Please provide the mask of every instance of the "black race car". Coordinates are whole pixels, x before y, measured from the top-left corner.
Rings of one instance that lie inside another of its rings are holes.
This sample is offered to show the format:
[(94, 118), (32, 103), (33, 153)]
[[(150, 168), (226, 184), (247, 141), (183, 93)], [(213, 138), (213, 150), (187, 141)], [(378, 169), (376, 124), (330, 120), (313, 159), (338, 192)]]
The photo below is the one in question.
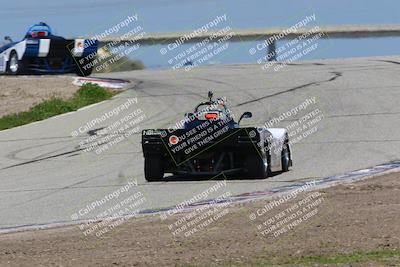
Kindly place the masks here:
[(280, 128), (273, 128), (239, 127), (240, 120), (253, 117), (251, 112), (244, 112), (236, 123), (232, 113), (224, 99), (213, 100), (213, 94), (209, 91), (209, 101), (198, 104), (192, 113), (185, 114), (184, 119), (168, 129), (147, 129), (142, 131), (142, 147), (145, 160), (144, 167), (146, 181), (162, 181), (165, 173), (189, 176), (197, 175), (216, 176), (221, 174), (228, 175), (232, 174), (241, 175), (248, 178), (265, 178), (273, 171), (277, 170), (288, 171), (292, 163), (288, 135), (286, 129)]

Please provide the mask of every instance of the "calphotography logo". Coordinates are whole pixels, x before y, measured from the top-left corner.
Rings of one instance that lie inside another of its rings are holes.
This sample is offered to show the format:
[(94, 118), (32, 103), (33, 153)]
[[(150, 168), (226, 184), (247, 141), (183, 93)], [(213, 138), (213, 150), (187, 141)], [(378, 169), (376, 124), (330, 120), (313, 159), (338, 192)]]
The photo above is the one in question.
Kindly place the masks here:
[[(193, 234), (198, 233), (217, 223), (222, 218), (229, 213), (229, 207), (231, 204), (231, 192), (225, 192), (221, 194), (221, 191), (225, 191), (227, 185), (226, 181), (220, 181), (200, 193), (195, 195), (189, 199), (184, 201), (173, 208), (166, 211), (161, 214), (161, 220), (166, 220), (172, 215), (186, 211), (189, 211), (183, 214), (178, 220), (168, 225), (168, 228), (173, 236), (191, 237)], [(214, 199), (207, 199), (211, 196), (217, 194), (218, 196)]]
[(114, 68), (119, 68), (123, 65), (129, 63), (129, 56), (138, 50), (142, 46), (137, 42), (146, 36), (146, 32), (141, 24), (140, 26), (139, 15), (136, 13), (125, 16), (123, 19), (91, 37), (83, 43), (81, 40), (78, 44), (75, 44), (74, 53), (81, 53), (90, 46), (97, 45), (99, 42), (104, 44), (100, 49), (96, 51), (78, 59), (79, 65), (82, 72), (93, 69), (97, 72), (107, 72), (107, 70)]
[[(89, 152), (93, 151), (98, 155), (108, 150), (136, 134), (140, 133), (140, 124), (146, 119), (146, 115), (141, 108), (137, 107), (138, 99), (136, 98), (130, 98), (124, 103), (105, 113), (101, 116), (91, 120), (71, 133), (71, 136), (76, 137), (83, 133), (89, 135), (88, 137), (79, 142), (79, 148), (85, 152)], [(114, 120), (114, 122), (106, 127), (100, 127), (109, 120)], [(127, 115), (120, 115), (125, 114)]]
[[(173, 42), (162, 48), (160, 50), (161, 55), (169, 57), (168, 63), (174, 70), (183, 69), (189, 71), (198, 66), (208, 63), (222, 55), (229, 47), (229, 41), (234, 34), (231, 27), (227, 25), (228, 21), (227, 13), (222, 15), (218, 15), (197, 29), (187, 34), (185, 34)], [(191, 46), (185, 49), (184, 44), (191, 42), (192, 41), (196, 41)]]
[[(324, 200), (321, 193), (317, 192), (310, 193), (304, 198), (288, 206), (284, 204), (298, 198), (298, 194), (311, 189), (316, 186), (316, 181), (312, 181), (299, 188), (281, 196), (277, 199), (273, 199), (265, 206), (256, 210), (256, 212), (250, 214), (249, 217), (250, 221), (256, 221), (257, 225), (257, 230), (259, 230), (262, 236), (267, 237), (271, 236), (275, 238), (291, 230), (315, 216), (319, 212), (318, 208)], [(259, 220), (265, 220), (260, 224)]]
[[(82, 220), (85, 222), (79, 225), (79, 228), (85, 236), (94, 235), (98, 238), (107, 233), (124, 223), (128, 218), (136, 215), (139, 211), (141, 205), (147, 201), (142, 192), (135, 190), (138, 184), (136, 180), (130, 181), (124, 186), (106, 195), (100, 199), (94, 201), (79, 210), (75, 213), (71, 215), (71, 219), (76, 220)], [(130, 192), (135, 191), (137, 192)]]
[[(270, 37), (256, 44), (256, 46), (249, 49), (249, 54), (252, 56), (257, 56), (261, 52), (266, 55), (257, 58), (256, 62), (262, 66), (260, 67), (264, 70), (272, 69), (274, 71), (278, 71), (295, 61), (299, 60), (312, 53), (320, 47), (319, 41), (325, 34), (319, 25), (313, 25), (317, 20), (316, 14), (306, 15), (306, 16), (289, 27)], [(278, 41), (284, 42), (284, 44), (278, 46), (276, 45)], [(291, 36), (295, 36), (296, 37), (286, 41)], [(279, 62), (275, 62), (276, 59)]]

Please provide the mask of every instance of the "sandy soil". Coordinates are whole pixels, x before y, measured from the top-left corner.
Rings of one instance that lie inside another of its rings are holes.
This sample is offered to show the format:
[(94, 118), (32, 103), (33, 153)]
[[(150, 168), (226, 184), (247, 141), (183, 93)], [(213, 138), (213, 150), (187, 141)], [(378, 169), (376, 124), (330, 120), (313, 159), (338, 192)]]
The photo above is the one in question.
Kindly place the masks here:
[[(400, 173), (392, 173), (352, 184), (342, 185), (317, 191), (303, 193), (271, 209), (266, 216), (262, 214), (251, 221), (250, 216), (273, 202), (264, 200), (252, 203), (224, 207), (218, 211), (227, 210), (227, 214), (187, 238), (183, 233), (174, 235), (170, 229), (172, 225), (189, 214), (174, 215), (162, 221), (159, 216), (145, 217), (128, 220), (100, 237), (93, 235), (85, 236), (77, 226), (73, 226), (54, 229), (6, 234), (0, 236), (0, 266), (222, 266), (257, 266), (273, 258), (279, 262), (304, 256), (333, 255), (351, 253), (359, 251), (375, 251), (385, 249), (400, 249)], [(279, 218), (283, 220), (290, 217), (290, 213), (296, 205), (306, 214), (315, 214), (281, 235), (274, 235), (277, 231), (266, 234), (259, 231), (258, 225), (280, 214)], [(345, 266), (400, 266), (400, 257), (387, 262), (363, 262)], [(317, 213), (305, 212), (307, 207), (311, 207), (308, 211), (317, 209)], [(282, 216), (282, 210), (287, 212)]]
[(67, 98), (73, 95), (73, 93), (79, 89), (79, 87), (72, 84), (74, 76), (66, 76), (57, 75), (53, 76), (20, 76), (16, 77), (6, 76), (0, 76), (0, 117), (10, 114), (28, 110), (28, 109), (36, 104), (55, 96), (56, 97)]

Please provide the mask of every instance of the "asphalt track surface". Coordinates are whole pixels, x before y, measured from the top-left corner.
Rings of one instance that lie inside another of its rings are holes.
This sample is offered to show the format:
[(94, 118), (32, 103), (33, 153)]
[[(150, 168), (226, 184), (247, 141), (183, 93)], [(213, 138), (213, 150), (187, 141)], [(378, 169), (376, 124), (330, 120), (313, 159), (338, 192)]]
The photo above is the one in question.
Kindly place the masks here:
[(206, 197), (211, 199), (225, 192), (235, 195), (343, 173), (371, 166), (400, 158), (400, 81), (399, 77), (400, 57), (329, 60), (297, 63), (286, 67), (278, 72), (262, 70), (259, 65), (233, 65), (201, 67), (188, 72), (171, 70), (143, 71), (116, 73), (109, 77), (134, 79), (140, 82), (136, 87), (126, 91), (113, 99), (79, 111), (21, 127), (0, 132), (0, 228), (71, 221), (71, 215), (77, 214), (90, 203), (103, 198), (133, 180), (137, 180), (138, 186), (97, 208), (84, 216), (78, 215), (78, 219), (92, 218), (139, 190), (147, 200), (137, 208), (144, 209), (154, 209), (172, 206), (189, 199), (215, 185), (218, 181), (206, 179), (168, 179), (164, 182), (147, 183), (143, 174), (143, 159), (139, 134), (134, 134), (99, 154), (83, 151), (78, 144), (90, 136), (86, 133), (72, 138), (71, 133), (91, 120), (126, 102), (128, 98), (137, 97), (138, 103), (126, 111), (95, 126), (92, 130), (109, 126), (139, 107), (147, 117), (140, 125), (141, 129), (166, 127), (179, 121), (185, 112), (190, 112), (198, 102), (204, 100), (209, 90), (213, 90), (216, 96), (226, 96), (231, 104), (231, 108), (238, 116), (244, 111), (253, 111), (253, 118), (244, 121), (243, 125), (261, 125), (272, 118), (290, 110), (313, 96), (317, 101), (301, 113), (286, 119), (275, 126), (287, 126), (308, 112), (318, 108), (324, 116), (317, 124), (317, 131), (293, 144), (292, 149), (294, 166), (289, 173), (277, 173), (272, 177), (262, 180), (235, 179), (226, 181), (228, 186)]

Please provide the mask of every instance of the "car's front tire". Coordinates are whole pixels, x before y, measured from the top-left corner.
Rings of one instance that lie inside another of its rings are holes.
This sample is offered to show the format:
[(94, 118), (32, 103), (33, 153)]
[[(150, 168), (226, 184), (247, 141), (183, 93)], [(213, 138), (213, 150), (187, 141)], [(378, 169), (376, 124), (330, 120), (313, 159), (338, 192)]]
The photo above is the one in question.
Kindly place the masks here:
[(14, 75), (23, 74), (25, 70), (25, 65), (23, 60), (19, 60), (16, 51), (12, 51), (10, 54), (9, 59), (7, 63), (7, 73), (11, 75)]
[(149, 182), (160, 181), (163, 179), (164, 175), (164, 170), (163, 161), (161, 157), (162, 156), (149, 156), (145, 157), (145, 169), (144, 167), (145, 175), (145, 179)]
[(287, 142), (284, 143), (281, 154), (281, 159), (282, 171), (285, 172), (289, 171), (289, 167), (291, 166), (291, 157), (289, 147)]

